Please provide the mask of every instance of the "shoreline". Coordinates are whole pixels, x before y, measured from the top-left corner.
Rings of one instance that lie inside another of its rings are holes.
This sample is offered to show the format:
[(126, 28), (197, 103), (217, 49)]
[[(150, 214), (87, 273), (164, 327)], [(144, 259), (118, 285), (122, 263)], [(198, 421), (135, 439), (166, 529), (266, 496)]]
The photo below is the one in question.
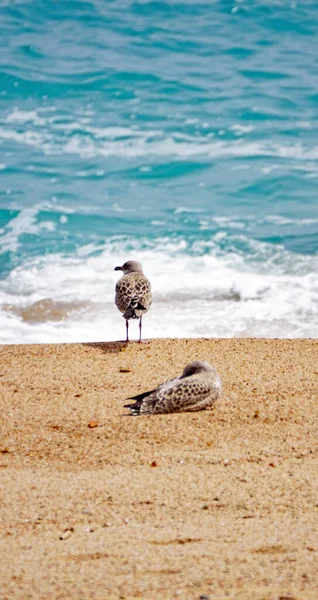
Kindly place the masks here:
[[(0, 541), (0, 587), (2, 598), (85, 598), (100, 600), (126, 598), (199, 598), (204, 594), (214, 599), (257, 600), (316, 600), (318, 583), (317, 504), (318, 405), (318, 339), (207, 338), (150, 339), (148, 343), (105, 342), (52, 344), (22, 344), (1, 346), (0, 408), (3, 418), (0, 447), (0, 492), (2, 523)], [(216, 367), (223, 384), (223, 394), (210, 411), (131, 418), (124, 407), (127, 397), (152, 388), (164, 380), (179, 375), (186, 364), (195, 359), (207, 360)]]

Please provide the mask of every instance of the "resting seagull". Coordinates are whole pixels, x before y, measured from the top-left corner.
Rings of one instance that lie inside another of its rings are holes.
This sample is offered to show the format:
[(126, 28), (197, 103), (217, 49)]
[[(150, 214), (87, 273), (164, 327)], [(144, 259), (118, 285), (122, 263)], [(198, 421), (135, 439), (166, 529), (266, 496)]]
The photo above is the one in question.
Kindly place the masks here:
[(148, 311), (152, 301), (151, 286), (149, 281), (143, 273), (142, 265), (136, 261), (127, 261), (121, 266), (115, 267), (115, 271), (119, 270), (123, 272), (123, 276), (119, 280), (116, 285), (116, 291), (115, 302), (118, 309), (122, 312), (126, 322), (126, 341), (129, 342), (129, 320), (139, 318), (139, 342), (141, 342), (142, 336), (142, 316)]
[(192, 362), (185, 367), (181, 376), (163, 383), (153, 390), (139, 394), (130, 398), (135, 403), (125, 405), (131, 412), (134, 416), (141, 415), (191, 411), (195, 411), (210, 408), (221, 394), (222, 384), (215, 368), (206, 361), (197, 360)]

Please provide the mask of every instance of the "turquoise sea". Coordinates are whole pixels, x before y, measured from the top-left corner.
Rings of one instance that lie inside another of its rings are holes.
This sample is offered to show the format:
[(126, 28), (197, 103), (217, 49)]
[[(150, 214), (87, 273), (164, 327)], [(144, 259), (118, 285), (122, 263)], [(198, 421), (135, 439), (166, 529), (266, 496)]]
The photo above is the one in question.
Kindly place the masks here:
[[(168, 0), (2, 0), (0, 7), (0, 343), (104, 340), (123, 339), (125, 324), (114, 304), (115, 266), (130, 258), (141, 261), (154, 289), (153, 305), (144, 321), (144, 337), (179, 336), (206, 336), (318, 337), (318, 4), (316, 0)], [(137, 325), (131, 324), (132, 337), (137, 337)]]

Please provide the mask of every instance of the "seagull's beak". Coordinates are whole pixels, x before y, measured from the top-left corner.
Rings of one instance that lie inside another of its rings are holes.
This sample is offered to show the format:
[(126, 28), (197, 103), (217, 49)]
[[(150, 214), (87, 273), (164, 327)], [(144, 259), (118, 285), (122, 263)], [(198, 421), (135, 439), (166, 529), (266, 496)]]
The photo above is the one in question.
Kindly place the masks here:
[(122, 267), (120, 266), (118, 266), (114, 268), (115, 271), (122, 270)]

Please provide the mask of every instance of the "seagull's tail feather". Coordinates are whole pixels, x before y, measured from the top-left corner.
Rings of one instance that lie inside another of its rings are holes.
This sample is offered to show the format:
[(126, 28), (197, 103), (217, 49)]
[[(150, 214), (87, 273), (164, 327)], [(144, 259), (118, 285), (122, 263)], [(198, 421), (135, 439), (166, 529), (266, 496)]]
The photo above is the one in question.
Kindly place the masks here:
[(127, 398), (130, 400), (140, 401), (146, 398), (152, 394), (158, 389), (156, 387), (155, 389), (138, 394)]
[(153, 414), (156, 403), (156, 398), (149, 396), (145, 393), (146, 394), (140, 394), (136, 402), (132, 404), (127, 404), (123, 406), (130, 409), (132, 415), (137, 416), (141, 414), (145, 415), (146, 414)]
[(136, 319), (140, 317), (136, 313), (136, 311), (146, 311), (146, 307), (145, 307), (135, 298), (133, 298), (129, 306), (126, 310), (123, 316), (126, 320), (131, 319)]
[(140, 409), (142, 402), (142, 400), (138, 401), (136, 401), (136, 402), (132, 404), (128, 404), (124, 405), (125, 408), (129, 408), (133, 416), (138, 416), (140, 413)]

